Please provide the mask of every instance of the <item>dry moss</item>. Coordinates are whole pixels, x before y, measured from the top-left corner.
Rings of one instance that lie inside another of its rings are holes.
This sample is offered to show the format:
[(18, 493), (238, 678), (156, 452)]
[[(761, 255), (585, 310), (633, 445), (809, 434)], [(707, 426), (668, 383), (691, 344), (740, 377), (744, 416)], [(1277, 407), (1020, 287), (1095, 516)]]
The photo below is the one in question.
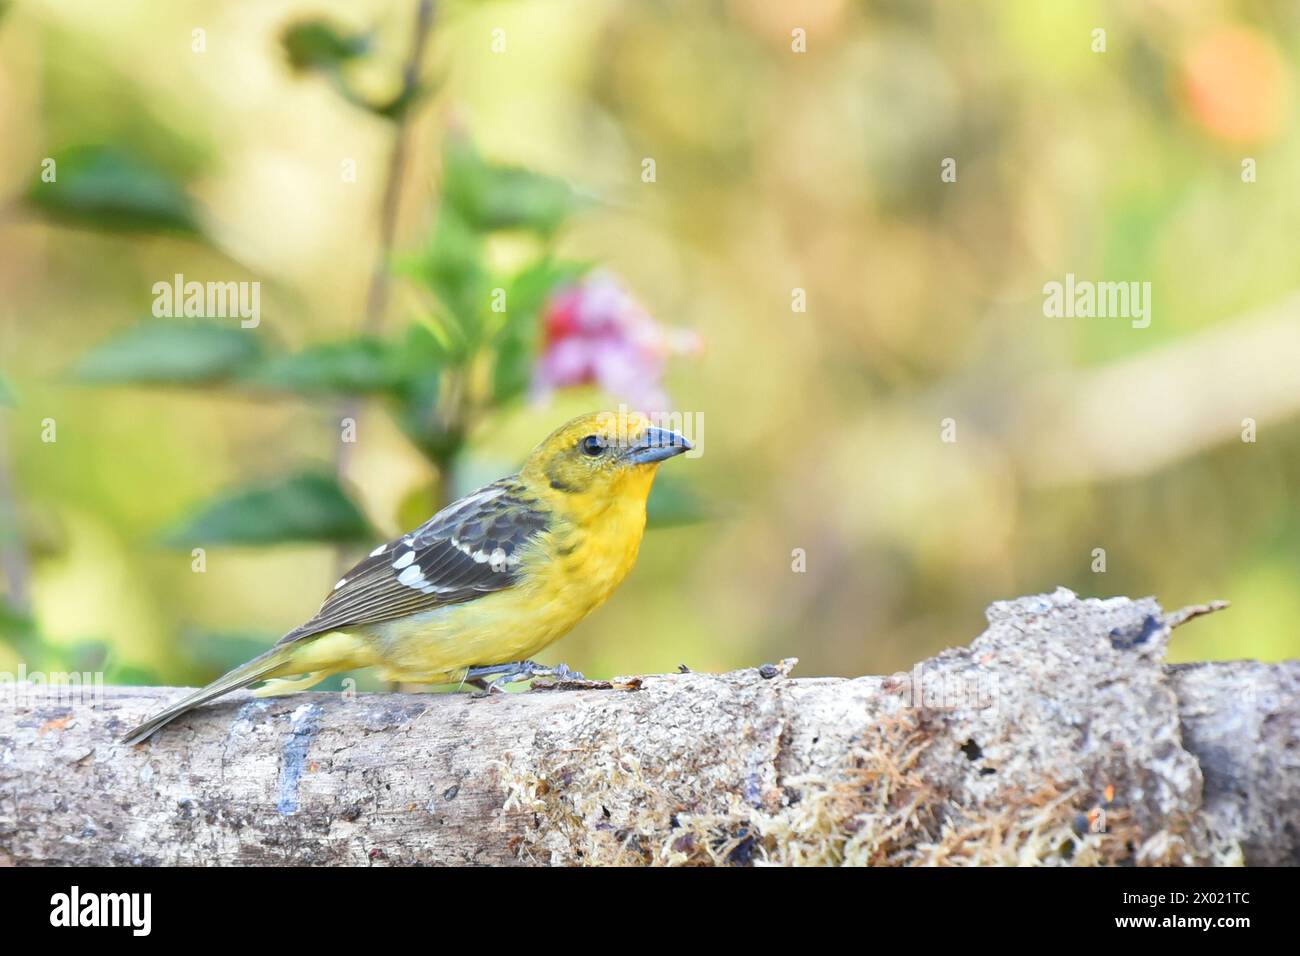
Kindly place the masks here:
[[(1030, 789), (1007, 788), (995, 800), (964, 806), (946, 798), (927, 778), (924, 759), (934, 740), (913, 711), (904, 711), (884, 722), (870, 741), (859, 740), (832, 774), (804, 774), (782, 781), (781, 806), (773, 811), (750, 805), (731, 792), (722, 811), (700, 812), (666, 795), (660, 774), (647, 773), (637, 760), (626, 758), (606, 766), (598, 782), (585, 767), (579, 787), (562, 772), (550, 780), (502, 765), (508, 811), (527, 811), (521, 854), (551, 864), (690, 866), (709, 865), (879, 866), (946, 865), (1058, 865), (1062, 866), (1240, 864), (1240, 851), (1234, 846), (1207, 848), (1188, 817), (1178, 814), (1157, 832), (1144, 835), (1130, 811), (1102, 794), (1049, 781)], [(634, 810), (615, 816), (610, 807)]]

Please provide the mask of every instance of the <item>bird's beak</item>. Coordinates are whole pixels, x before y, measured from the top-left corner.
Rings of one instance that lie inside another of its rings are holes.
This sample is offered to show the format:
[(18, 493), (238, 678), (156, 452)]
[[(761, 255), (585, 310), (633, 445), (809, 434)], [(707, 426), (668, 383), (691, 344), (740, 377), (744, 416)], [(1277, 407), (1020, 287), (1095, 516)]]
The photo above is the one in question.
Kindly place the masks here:
[(645, 429), (643, 433), (623, 454), (622, 460), (630, 464), (646, 464), (659, 462), (691, 450), (693, 446), (685, 437), (671, 430), (650, 426)]

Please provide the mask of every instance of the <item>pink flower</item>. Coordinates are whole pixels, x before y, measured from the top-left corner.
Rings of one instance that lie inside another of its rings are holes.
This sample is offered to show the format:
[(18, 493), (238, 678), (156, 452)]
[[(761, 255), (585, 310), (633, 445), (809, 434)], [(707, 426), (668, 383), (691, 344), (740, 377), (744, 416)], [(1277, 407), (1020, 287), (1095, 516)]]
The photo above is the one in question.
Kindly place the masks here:
[(599, 274), (553, 293), (543, 310), (544, 348), (535, 370), (532, 394), (542, 400), (556, 389), (592, 383), (633, 408), (645, 412), (662, 412), (671, 409), (661, 384), (669, 356), (698, 352), (701, 343), (695, 333), (660, 325), (611, 277)]

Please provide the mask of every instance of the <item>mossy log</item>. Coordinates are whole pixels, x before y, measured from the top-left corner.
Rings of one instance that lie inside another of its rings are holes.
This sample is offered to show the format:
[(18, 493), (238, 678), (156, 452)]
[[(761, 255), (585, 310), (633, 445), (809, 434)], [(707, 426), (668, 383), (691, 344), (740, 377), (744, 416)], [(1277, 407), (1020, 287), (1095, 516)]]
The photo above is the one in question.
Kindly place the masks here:
[(547, 687), (505, 696), (311, 693), (267, 700), (241, 695), (185, 716), (137, 747), (116, 742), (122, 732), (181, 692), (173, 688), (105, 688), (70, 700), (67, 688), (9, 684), (0, 722), (0, 864), (981, 864), (1300, 864), (1300, 662), (1164, 664), (1171, 629), (1210, 607), (1165, 614), (1153, 599), (1081, 600), (1062, 590), (992, 605), (987, 630), (968, 646), (945, 651), (903, 675), (851, 679), (791, 677), (792, 662), (723, 674), (682, 673)]

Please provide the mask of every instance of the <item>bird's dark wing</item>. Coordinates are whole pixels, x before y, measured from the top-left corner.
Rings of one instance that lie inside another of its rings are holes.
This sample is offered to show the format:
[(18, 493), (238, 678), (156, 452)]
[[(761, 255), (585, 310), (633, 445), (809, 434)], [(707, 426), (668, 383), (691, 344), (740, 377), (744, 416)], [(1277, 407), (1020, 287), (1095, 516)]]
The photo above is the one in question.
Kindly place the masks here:
[(530, 538), (549, 527), (549, 517), (514, 479), (505, 479), (488, 485), (452, 503), (419, 528), (379, 548), (345, 574), (314, 617), (279, 640), (281, 644), (317, 634), (391, 620), (444, 605), (464, 602), (480, 595), (513, 586), (520, 572), (520, 549)]

